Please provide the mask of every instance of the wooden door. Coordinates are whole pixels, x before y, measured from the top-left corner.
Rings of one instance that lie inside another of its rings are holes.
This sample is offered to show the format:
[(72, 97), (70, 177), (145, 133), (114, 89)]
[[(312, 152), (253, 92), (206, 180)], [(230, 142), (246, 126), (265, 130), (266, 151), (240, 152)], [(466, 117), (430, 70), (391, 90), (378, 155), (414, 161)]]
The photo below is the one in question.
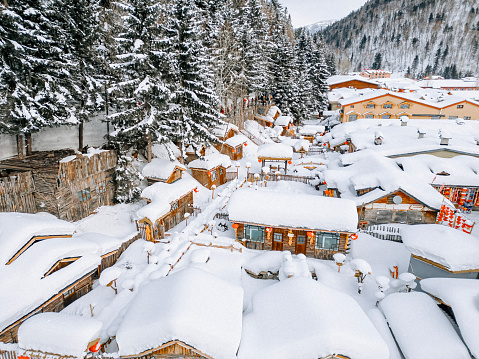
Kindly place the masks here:
[(306, 254), (306, 235), (298, 235), (296, 238), (295, 254), (300, 254), (298, 253)]
[(283, 249), (283, 234), (281, 233), (273, 233), (273, 237), (272, 248), (273, 251), (282, 251)]

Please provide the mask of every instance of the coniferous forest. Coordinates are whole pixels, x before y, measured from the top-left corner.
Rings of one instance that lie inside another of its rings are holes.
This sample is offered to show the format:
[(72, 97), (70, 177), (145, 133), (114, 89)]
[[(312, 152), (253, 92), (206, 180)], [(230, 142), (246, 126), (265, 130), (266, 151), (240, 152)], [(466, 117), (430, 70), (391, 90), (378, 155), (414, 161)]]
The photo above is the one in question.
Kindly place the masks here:
[(217, 140), (210, 130), (222, 121), (224, 110), (248, 97), (269, 97), (286, 113), (299, 120), (323, 109), (327, 103), (325, 79), (334, 71), (334, 62), (319, 34), (312, 35), (300, 29), (294, 32), (288, 11), (275, 0), (132, 0), (125, 1), (94, 0), (10, 0), (0, 3), (0, 132), (24, 136), (27, 146), (32, 133), (46, 127), (68, 124), (79, 126), (81, 132), (83, 123), (99, 113), (111, 125), (109, 144), (119, 152), (119, 173), (128, 160), (126, 153), (133, 151), (145, 152), (150, 143), (175, 142), (183, 152), (188, 145), (196, 150)]

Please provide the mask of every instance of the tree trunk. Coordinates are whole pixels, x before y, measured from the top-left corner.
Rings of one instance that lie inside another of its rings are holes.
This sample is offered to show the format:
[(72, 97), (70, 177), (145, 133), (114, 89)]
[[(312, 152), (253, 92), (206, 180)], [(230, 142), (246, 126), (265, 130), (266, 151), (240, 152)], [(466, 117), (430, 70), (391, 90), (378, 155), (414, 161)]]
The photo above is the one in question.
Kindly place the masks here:
[(147, 162), (150, 163), (152, 159), (152, 146), (151, 133), (148, 133), (147, 138), (148, 143), (147, 144)]
[(18, 157), (23, 159), (24, 155), (23, 138), (21, 134), (17, 134), (16, 136), (17, 144), (17, 149)]
[(84, 132), (84, 124), (83, 120), (81, 120), (79, 126), (79, 138), (78, 136), (79, 143), (79, 147), (78, 149), (81, 153), (84, 146), (84, 142), (83, 138)]
[(32, 136), (31, 132), (27, 132), (26, 134), (25, 132), (26, 148), (26, 154), (27, 156), (32, 154)]

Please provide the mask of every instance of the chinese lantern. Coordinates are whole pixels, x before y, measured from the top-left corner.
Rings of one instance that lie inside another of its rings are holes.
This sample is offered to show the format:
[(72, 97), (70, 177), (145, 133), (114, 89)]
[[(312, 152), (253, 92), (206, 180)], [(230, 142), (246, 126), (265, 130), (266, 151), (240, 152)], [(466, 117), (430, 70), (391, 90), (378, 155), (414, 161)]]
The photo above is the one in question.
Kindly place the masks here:
[(236, 151), (233, 147), (232, 152), (233, 153), (237, 152)]
[(350, 235), (350, 237), (352, 240), (356, 240), (358, 237), (359, 236), (355, 233), (354, 233)]
[(323, 143), (323, 147), (326, 147), (327, 145), (327, 143)]
[(97, 342), (88, 348), (89, 351), (94, 353), (99, 351), (101, 347), (101, 345), (98, 340)]
[(30, 357), (28, 356), (21, 355), (17, 356), (17, 359), (30, 359)]
[(208, 171), (207, 174), (209, 176), (211, 176), (212, 172), (211, 174), (211, 171)]
[(287, 162), (289, 163), (287, 164), (290, 164), (291, 166), (292, 162), (291, 160)]
[(272, 228), (270, 227), (266, 227), (266, 231), (267, 233), (271, 233), (272, 232)]
[(138, 106), (141, 106), (143, 104), (140, 102), (138, 102)]
[(194, 188), (194, 192), (197, 193), (199, 192), (198, 188), (196, 188), (198, 187)]
[(261, 163), (263, 161), (260, 159), (258, 159), (258, 162)]
[(313, 237), (314, 235), (314, 233), (310, 231), (308, 231), (307, 234), (308, 237)]
[(239, 224), (237, 223), (233, 223), (232, 226), (233, 230), (234, 228), (235, 233), (235, 237), (237, 237), (237, 229), (239, 228)]
[(244, 143), (245, 148), (247, 145), (247, 143)]

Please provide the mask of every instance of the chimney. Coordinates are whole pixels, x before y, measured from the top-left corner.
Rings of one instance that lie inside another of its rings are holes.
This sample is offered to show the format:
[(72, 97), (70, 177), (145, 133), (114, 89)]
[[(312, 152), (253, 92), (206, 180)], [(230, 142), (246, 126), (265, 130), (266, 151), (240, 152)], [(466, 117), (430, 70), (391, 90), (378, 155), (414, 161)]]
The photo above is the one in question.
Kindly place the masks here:
[(449, 145), (449, 141), (451, 138), (452, 137), (448, 134), (442, 129), (440, 129), (439, 132), (439, 136), (441, 140), (440, 145), (444, 145), (447, 146)]
[(406, 116), (400, 116), (401, 126), (407, 126), (409, 118)]
[(420, 128), (418, 128), (418, 137), (419, 139), (424, 138), (426, 131), (424, 129)]
[(376, 131), (375, 133), (375, 137), (374, 144), (377, 145), (382, 145), (383, 141), (383, 135), (380, 131)]

